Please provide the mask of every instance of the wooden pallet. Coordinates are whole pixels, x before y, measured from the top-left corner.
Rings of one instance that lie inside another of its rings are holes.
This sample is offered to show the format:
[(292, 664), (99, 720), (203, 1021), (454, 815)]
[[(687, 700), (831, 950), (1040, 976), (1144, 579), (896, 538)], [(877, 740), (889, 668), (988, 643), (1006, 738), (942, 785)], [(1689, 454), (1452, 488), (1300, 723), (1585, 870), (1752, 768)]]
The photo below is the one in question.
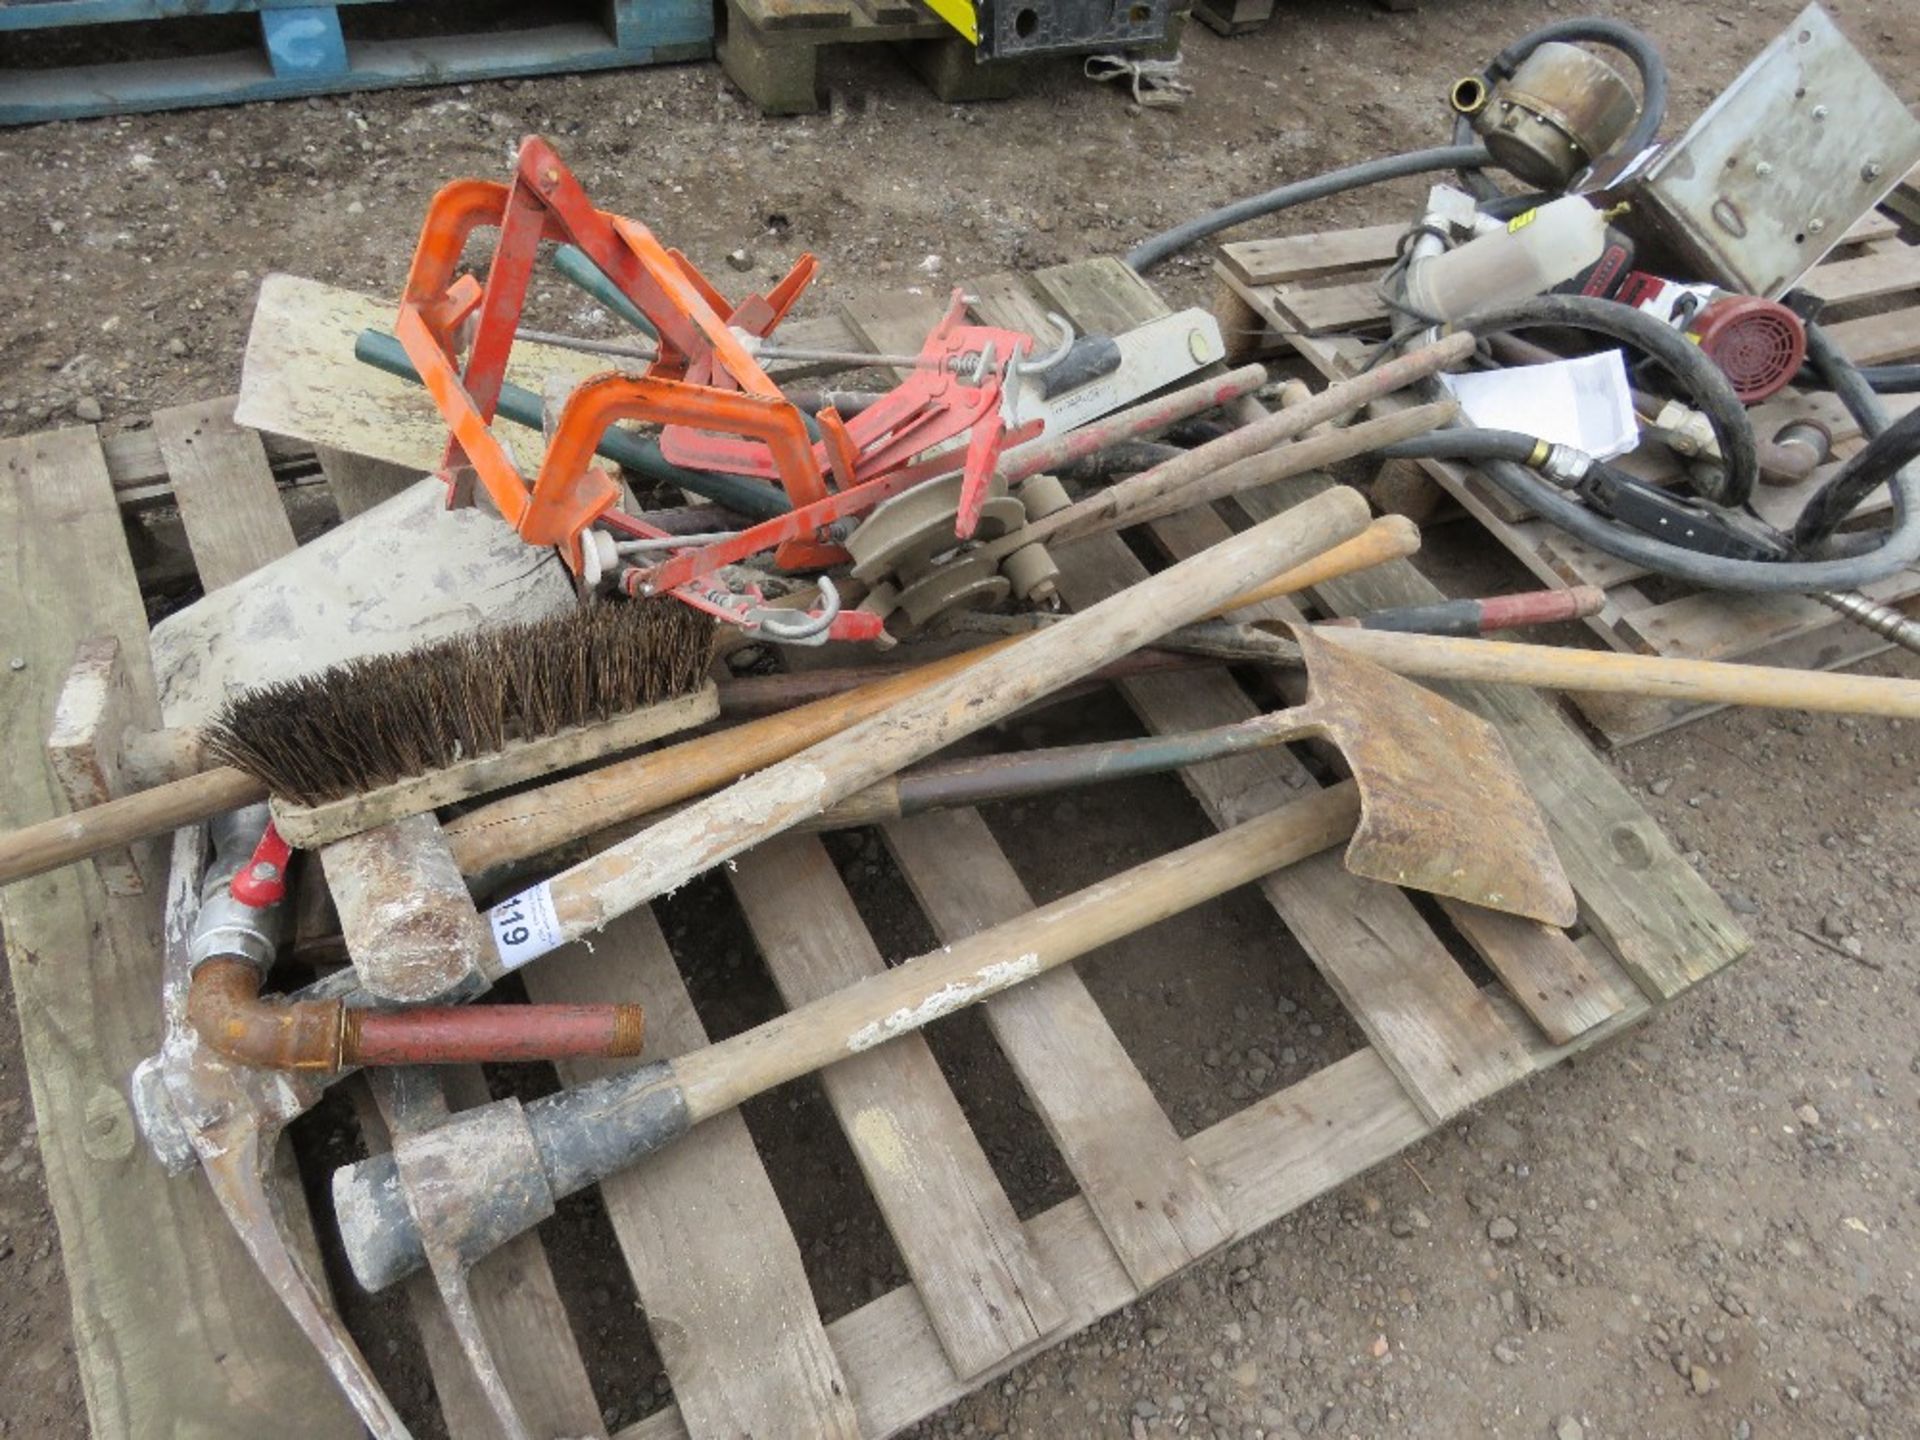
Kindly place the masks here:
[[(1554, 706), (1528, 692), (1462, 687), (1457, 698), (1499, 725), (1548, 818), (1584, 917), (1574, 934), (1458, 906), (1446, 918), (1499, 982), (1479, 985), (1407, 895), (1349, 875), (1332, 853), (1271, 875), (1259, 885), (1277, 962), (1298, 942), (1365, 1037), (1361, 1049), (1187, 1137), (1179, 1134), (1075, 969), (1063, 968), (987, 1004), (984, 1019), (1078, 1190), (1025, 1221), (1016, 1215), (924, 1037), (912, 1036), (826, 1071), (822, 1086), (911, 1280), (824, 1324), (790, 1224), (744, 1123), (727, 1117), (598, 1189), (624, 1267), (649, 1322), (672, 1386), (671, 1403), (617, 1433), (626, 1440), (754, 1434), (890, 1435), (1379, 1162), (1516, 1082), (1630, 1025), (1740, 956), (1749, 944), (1719, 900)], [(313, 1358), (258, 1282), (197, 1177), (168, 1181), (144, 1153), (120, 1095), (129, 1067), (155, 1044), (159, 894), (112, 900), (89, 867), (0, 890), (48, 1183), (73, 1293), (80, 1362), (96, 1434), (261, 1435), (300, 1415), (303, 1436), (352, 1433)], [(218, 585), (292, 546), (281, 474), (312, 461), (235, 423), (228, 399), (157, 413), (151, 451), (77, 427), (0, 443), (0, 605), (38, 617), (0, 701), (11, 784), (0, 796), (0, 823), (19, 826), (59, 809), (39, 751), (56, 690), (78, 639), (108, 629), (140, 657), (146, 622), (121, 530), (120, 500), (170, 484), (203, 582)], [(735, 903), (786, 1004), (842, 986), (884, 962), (820, 840), (798, 836), (759, 848), (726, 877)], [(533, 1233), (477, 1268), (476, 1302), (528, 1424), (539, 1434), (607, 1433), (540, 1234)], [(963, 810), (884, 826), (883, 839), (933, 934), (950, 941), (1030, 908), (1028, 884), (978, 813)], [(640, 1000), (658, 1054), (696, 1047), (705, 1036), (655, 916), (645, 908), (525, 972), (535, 998)], [(980, 283), (980, 319), (1022, 327), (1057, 309), (1088, 330), (1129, 326), (1165, 311), (1159, 297), (1115, 261), (1096, 261)], [(1189, 771), (1187, 789), (1215, 826), (1282, 804), (1316, 782), (1284, 748)], [(1222, 671), (1127, 681), (1121, 693), (1147, 728), (1172, 731), (1234, 721), (1257, 707)], [(452, 1434), (494, 1434), (428, 1281), (406, 1293)], [(1326, 481), (1312, 479), (1157, 522), (1136, 537), (1167, 557), (1189, 554)], [(939, 314), (931, 296), (882, 296), (846, 306), (835, 321), (872, 349), (910, 348)], [(1142, 577), (1141, 552), (1112, 535), (1062, 552), (1064, 596), (1081, 607)], [(1336, 614), (1433, 599), (1437, 592), (1409, 563), (1397, 562), (1322, 588), (1312, 603)], [(321, 449), (333, 498), (350, 515), (407, 476)], [(485, 1077), (468, 1070), (445, 1079), (455, 1108), (486, 1098)], [(569, 1082), (604, 1071), (582, 1063), (563, 1068)], [(151, 704), (151, 676), (135, 663), (142, 702)]]
[(175, 55), (46, 68), (0, 67), (0, 125), (284, 98), (321, 93), (602, 69), (707, 57), (713, 51), (713, 15), (709, 0), (609, 0), (585, 8), (528, 4), (523, 27), (466, 31), (441, 25), (408, 38), (362, 38), (355, 14), (394, 0), (343, 0), (338, 4), (302, 4), (295, 0), (13, 0), (0, 4), (0, 31), (42, 30), (258, 12), (259, 47), (227, 53)]
[[(1806, 596), (1732, 596), (1680, 584), (1598, 551), (1533, 515), (1466, 465), (1435, 461), (1418, 466), (1541, 582), (1551, 586), (1596, 585), (1607, 592), (1607, 608), (1585, 623), (1607, 646), (1625, 652), (1827, 669), (1851, 664), (1889, 648), (1883, 640)], [(1350, 337), (1383, 335), (1388, 321), (1375, 281), (1394, 255), (1404, 225), (1387, 225), (1226, 244), (1215, 266), (1221, 294), (1217, 307), (1236, 357), (1292, 351), (1328, 377), (1348, 374), (1364, 345)], [(1858, 223), (1804, 284), (1828, 301), (1826, 329), (1857, 363), (1874, 364), (1920, 357), (1920, 247), (1901, 239), (1897, 220), (1878, 211)], [(1772, 524), (1789, 524), (1808, 498), (1862, 442), (1858, 428), (1831, 394), (1789, 389), (1751, 412), (1756, 434), (1769, 438), (1790, 420), (1812, 416), (1827, 424), (1836, 437), (1836, 459), (1799, 485), (1757, 488), (1753, 507)], [(1610, 745), (1623, 745), (1687, 722), (1719, 707), (1594, 694), (1573, 701)], [(1677, 462), (1663, 452), (1623, 458), (1620, 467), (1659, 484), (1680, 478)], [(1894, 605), (1920, 598), (1920, 571), (1909, 570), (1865, 589), (1873, 597)], [(1859, 512), (1867, 517), (1888, 507), (1884, 489)], [(1904, 414), (1916, 397), (1889, 397), (1889, 410)]]

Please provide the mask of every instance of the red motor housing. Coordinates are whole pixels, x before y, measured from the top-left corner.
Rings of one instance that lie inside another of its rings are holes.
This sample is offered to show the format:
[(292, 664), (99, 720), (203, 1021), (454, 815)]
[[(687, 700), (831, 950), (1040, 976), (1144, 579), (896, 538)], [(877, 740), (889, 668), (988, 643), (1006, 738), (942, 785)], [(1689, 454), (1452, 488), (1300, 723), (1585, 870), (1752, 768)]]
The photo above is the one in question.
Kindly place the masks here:
[(1771, 397), (1793, 380), (1805, 358), (1806, 342), (1804, 325), (1799, 316), (1780, 302), (1749, 296), (1730, 295), (1710, 301), (1687, 325), (1688, 332), (1730, 381), (1739, 399), (1749, 407)]

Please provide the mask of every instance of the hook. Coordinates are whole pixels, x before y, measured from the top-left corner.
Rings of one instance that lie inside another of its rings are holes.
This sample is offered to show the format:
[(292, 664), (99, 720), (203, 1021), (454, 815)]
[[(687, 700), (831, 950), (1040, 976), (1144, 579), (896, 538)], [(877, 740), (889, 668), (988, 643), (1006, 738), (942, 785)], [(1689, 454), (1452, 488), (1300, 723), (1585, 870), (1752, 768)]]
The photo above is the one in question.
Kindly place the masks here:
[(1040, 374), (1064, 360), (1074, 345), (1076, 336), (1073, 326), (1066, 318), (1054, 312), (1047, 312), (1046, 318), (1058, 337), (1058, 343), (1054, 349), (1044, 356), (1037, 358), (1028, 357), (1015, 359), (1009, 367), (1013, 374), (1023, 376)]
[(756, 624), (768, 640), (778, 643), (822, 643), (841, 611), (842, 603), (836, 587), (830, 577), (823, 575), (819, 578), (820, 609), (816, 612), (800, 612), (771, 608), (761, 608), (755, 617)]

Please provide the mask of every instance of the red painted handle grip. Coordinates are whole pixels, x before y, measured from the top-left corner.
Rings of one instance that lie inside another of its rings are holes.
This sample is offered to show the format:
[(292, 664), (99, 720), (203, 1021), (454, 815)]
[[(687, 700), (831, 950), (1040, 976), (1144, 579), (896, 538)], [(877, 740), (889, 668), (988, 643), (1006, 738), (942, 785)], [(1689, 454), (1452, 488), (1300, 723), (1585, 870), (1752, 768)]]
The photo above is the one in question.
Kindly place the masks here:
[(249, 861), (233, 876), (230, 887), (234, 899), (245, 905), (263, 909), (279, 903), (285, 897), (287, 869), (290, 861), (291, 847), (280, 835), (275, 825), (269, 822)]

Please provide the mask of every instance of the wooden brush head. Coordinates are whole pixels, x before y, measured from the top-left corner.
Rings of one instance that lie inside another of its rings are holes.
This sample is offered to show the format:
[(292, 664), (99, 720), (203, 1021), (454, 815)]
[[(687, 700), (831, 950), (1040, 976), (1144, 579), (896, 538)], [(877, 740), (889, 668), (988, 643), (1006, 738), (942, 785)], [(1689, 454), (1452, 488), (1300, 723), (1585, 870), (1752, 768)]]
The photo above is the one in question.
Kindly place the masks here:
[(294, 680), (242, 692), (230, 698), (206, 728), (207, 752), (257, 778), (276, 796), (311, 806), (372, 789), (501, 749), (509, 741), (542, 737), (573, 726), (592, 724), (695, 691), (705, 683), (713, 651), (712, 619), (671, 598), (596, 603), (539, 620), (481, 630), (408, 651), (359, 659)]

